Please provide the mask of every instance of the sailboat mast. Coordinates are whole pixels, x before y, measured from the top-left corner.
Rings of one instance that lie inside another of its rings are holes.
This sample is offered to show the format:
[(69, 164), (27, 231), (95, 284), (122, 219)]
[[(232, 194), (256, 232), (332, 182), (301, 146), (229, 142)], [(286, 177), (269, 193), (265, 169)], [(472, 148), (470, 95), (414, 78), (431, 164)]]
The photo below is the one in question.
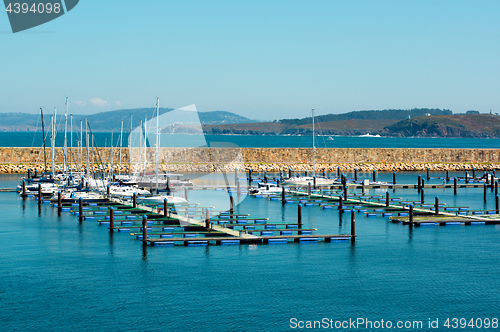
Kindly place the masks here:
[(314, 119), (314, 111), (315, 109), (313, 107), (312, 112), (312, 128), (313, 148), (313, 178), (315, 175), (315, 136)]
[(119, 175), (121, 175), (122, 156), (122, 152), (123, 134), (123, 120), (122, 118), (121, 124), (120, 141), (119, 159)]
[(156, 135), (156, 172), (155, 170), (156, 176), (156, 191), (158, 195), (158, 176), (159, 156), (159, 147), (160, 141), (159, 119), (159, 98), (157, 98), (157, 107), (156, 128), (157, 126)]
[(132, 122), (133, 118), (133, 115), (131, 115), (130, 124), (129, 142), (129, 154), (128, 167), (129, 177), (131, 174), (131, 161), (132, 143), (132, 134), (133, 126)]
[(88, 127), (88, 123), (87, 119), (85, 119), (86, 125), (86, 174), (87, 178), (89, 174), (89, 142)]
[(147, 164), (147, 133), (148, 135), (147, 128), (147, 117), (146, 115), (144, 122), (144, 168), (143, 172), (145, 176)]
[(80, 165), (80, 172), (82, 171), (83, 161), (83, 122), (84, 121), (80, 120), (80, 143), (79, 141), (80, 149), (80, 159), (79, 157)]
[(73, 136), (73, 117), (71, 113), (70, 118), (70, 175), (72, 174), (73, 160), (73, 139), (72, 134)]
[(51, 147), (51, 164), (52, 170), (51, 168), (52, 174), (55, 174), (55, 147), (56, 127), (56, 114), (57, 110), (56, 106), (54, 110), (54, 114), (52, 117), (52, 128)]
[(66, 101), (65, 106), (66, 107), (65, 114), (65, 120), (64, 139), (63, 160), (63, 172), (66, 172), (67, 158), (67, 122), (68, 104), (68, 97), (66, 97)]
[(43, 141), (43, 145), (44, 159), (44, 173), (46, 173), (47, 169), (46, 151), (45, 150), (46, 146), (45, 141), (44, 121), (43, 116), (43, 110), (44, 109), (40, 108), (41, 112), (42, 124), (42, 132), (43, 138), (42, 136)]

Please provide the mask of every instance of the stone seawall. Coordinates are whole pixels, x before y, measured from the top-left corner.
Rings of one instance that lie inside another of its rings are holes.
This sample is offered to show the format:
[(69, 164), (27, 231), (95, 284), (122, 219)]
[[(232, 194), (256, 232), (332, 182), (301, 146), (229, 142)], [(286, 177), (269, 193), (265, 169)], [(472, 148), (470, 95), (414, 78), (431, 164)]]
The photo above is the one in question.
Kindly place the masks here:
[[(465, 170), (474, 168), (481, 170), (500, 169), (500, 149), (438, 149), (358, 148), (334, 148), (330, 149), (316, 149), (316, 171), (335, 172), (338, 166), (343, 170), (351, 170), (356, 168), (360, 171), (420, 171), (429, 168), (433, 170)], [(198, 172), (231, 171), (235, 168), (258, 171), (284, 171), (290, 168), (298, 170), (312, 170), (312, 149), (301, 148), (162, 148), (160, 155), (160, 166), (163, 171), (176, 172)], [(28, 168), (40, 170), (44, 168), (44, 157), (42, 149), (34, 148), (0, 148), (0, 173), (26, 173)], [(129, 149), (123, 149), (121, 163), (118, 162), (120, 152), (115, 148), (111, 159), (111, 148), (94, 149), (94, 155), (89, 157), (91, 165), (94, 161), (94, 169), (110, 168), (113, 158), (113, 167), (116, 172), (120, 166), (123, 172), (127, 169), (129, 156)], [(73, 153), (74, 169), (82, 162), (86, 165), (86, 151), (80, 155), (80, 150), (74, 149)], [(63, 161), (62, 148), (57, 148), (55, 155), (56, 169), (61, 169)], [(132, 151), (132, 160), (143, 160), (138, 149)], [(49, 171), (51, 162), (50, 149), (46, 149), (47, 164)], [(148, 160), (155, 161), (154, 150), (148, 152)]]

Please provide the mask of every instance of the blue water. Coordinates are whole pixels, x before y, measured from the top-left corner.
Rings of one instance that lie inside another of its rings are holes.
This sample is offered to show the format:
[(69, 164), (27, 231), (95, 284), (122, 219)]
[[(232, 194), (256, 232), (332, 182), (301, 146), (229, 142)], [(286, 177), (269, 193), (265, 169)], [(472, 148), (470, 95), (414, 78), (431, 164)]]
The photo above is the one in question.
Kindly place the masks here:
[[(290, 328), (290, 319), (307, 320), (363, 318), (375, 321), (423, 321), (423, 329), (405, 329), (411, 331), (450, 331), (442, 325), (446, 318), (498, 318), (500, 294), (500, 226), (410, 227), (388, 222), (387, 218), (378, 217), (368, 218), (361, 213), (356, 214), (357, 241), (353, 244), (348, 242), (305, 244), (189, 247), (147, 247), (145, 251), (140, 242), (126, 233), (114, 233), (112, 237), (105, 226), (100, 226), (94, 221), (79, 221), (65, 212), (58, 218), (56, 210), (45, 203), (40, 210), (33, 199), (22, 200), (14, 193), (0, 193), (0, 210), (3, 216), (0, 222), (0, 298), (0, 320), (3, 331), (255, 331), (278, 331), (299, 330)], [(350, 214), (314, 207), (303, 207), (304, 226), (318, 228), (318, 233), (350, 233)], [(259, 198), (248, 197), (235, 208), (237, 212), (266, 217), (274, 221), (297, 221), (297, 206)], [(448, 205), (466, 205), (472, 208), (490, 208), (494, 206), (493, 193), (488, 189), (488, 203), (482, 201), (483, 188), (460, 189), (459, 196), (453, 196), (453, 189), (426, 189), (426, 202), (432, 203), (435, 196)], [(419, 197), (415, 189), (398, 189), (390, 195), (412, 199)], [(0, 175), (0, 187), (12, 187), (20, 177)], [(417, 173), (398, 174), (398, 183), (416, 183)], [(439, 329), (429, 329), (427, 325), (429, 319), (439, 319)], [(392, 174), (380, 173), (379, 180), (391, 180)], [(443, 179), (434, 179), (425, 183), (442, 183)], [(385, 194), (385, 190), (374, 190), (369, 193)], [(369, 178), (372, 173), (361, 173), (360, 177)], [(444, 174), (430, 173), (436, 177)]]
[[(500, 148), (500, 139), (472, 138), (411, 138), (375, 137), (333, 136), (331, 140), (324, 136), (316, 137), (316, 147), (323, 148), (487, 148), (495, 149)], [(244, 148), (260, 147), (265, 148), (308, 148), (312, 146), (312, 136), (285, 136), (239, 135), (206, 135), (205, 139), (210, 144), (215, 145), (219, 144), (234, 145)], [(41, 132), (0, 132), (0, 147), (42, 147), (43, 143)], [(189, 135), (175, 134), (162, 138), (162, 146), (168, 147), (192, 147), (197, 146), (197, 135)], [(95, 133), (95, 144), (102, 147), (109, 146), (112, 140), (114, 146), (119, 146), (119, 133), (114, 133), (111, 141), (111, 133)], [(64, 133), (57, 133), (56, 138), (56, 146), (63, 146), (64, 138)], [(73, 137), (73, 146), (78, 147), (79, 132), (74, 132)], [(124, 133), (123, 146), (127, 146), (128, 133)], [(67, 134), (68, 146), (70, 146), (70, 135)], [(46, 147), (50, 146), (50, 139), (46, 140)]]

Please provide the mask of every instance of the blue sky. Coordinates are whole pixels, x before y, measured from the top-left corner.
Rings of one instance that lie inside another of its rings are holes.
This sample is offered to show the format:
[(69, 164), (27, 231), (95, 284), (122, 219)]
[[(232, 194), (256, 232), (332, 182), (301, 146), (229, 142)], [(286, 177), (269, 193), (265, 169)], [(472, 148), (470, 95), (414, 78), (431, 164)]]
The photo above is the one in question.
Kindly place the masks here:
[(471, 110), (500, 112), (500, 1), (306, 1), (282, 0), (252, 1), (82, 0), (72, 11), (55, 20), (25, 32), (12, 34), (6, 13), (0, 15), (1, 62), (0, 75), (0, 112), (37, 112), (40, 106), (50, 109), (55, 106), (63, 108), (66, 94), (70, 97), (70, 113), (87, 114), (123, 108), (154, 107), (158, 95), (162, 107), (180, 107), (195, 103), (199, 111), (225, 110), (256, 119), (267, 120), (308, 116), (313, 106), (318, 114), (338, 113), (356, 110), (400, 108), (448, 108), (456, 113)]

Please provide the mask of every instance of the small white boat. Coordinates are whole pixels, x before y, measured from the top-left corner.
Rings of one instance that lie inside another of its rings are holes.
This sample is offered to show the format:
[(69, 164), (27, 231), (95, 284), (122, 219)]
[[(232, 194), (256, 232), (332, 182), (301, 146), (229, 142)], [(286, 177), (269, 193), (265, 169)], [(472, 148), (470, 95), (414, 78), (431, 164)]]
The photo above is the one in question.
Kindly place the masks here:
[(147, 190), (140, 189), (129, 186), (110, 186), (110, 195), (113, 197), (129, 197), (133, 196), (134, 192), (137, 196), (142, 195), (151, 195), (151, 192)]
[[(282, 187), (278, 187), (276, 184), (268, 183), (258, 183), (258, 187), (250, 190), (250, 194), (259, 195), (267, 195), (278, 194), (282, 193)], [(290, 189), (286, 188), (285, 187), (285, 191), (288, 191)]]
[(367, 133), (363, 135), (358, 136), (361, 137), (382, 137), (378, 134), (374, 135), (369, 134), (371, 133)]
[[(314, 177), (304, 176), (302, 177), (297, 177), (287, 178), (283, 180), (283, 185), (288, 185), (288, 186), (292, 185), (297, 185), (302, 186), (310, 184), (308, 183), (314, 184)], [(333, 179), (329, 179), (318, 177), (320, 178), (316, 178), (316, 185), (330, 185), (336, 183), (338, 183)]]
[(333, 140), (335, 139), (331, 136), (330, 136), (326, 139), (329, 140)]
[(146, 204), (163, 204), (165, 199), (167, 199), (168, 204), (180, 204), (189, 202), (183, 197), (181, 197), (166, 195), (158, 195), (160, 196), (156, 196), (144, 197), (137, 200), (138, 202)]

